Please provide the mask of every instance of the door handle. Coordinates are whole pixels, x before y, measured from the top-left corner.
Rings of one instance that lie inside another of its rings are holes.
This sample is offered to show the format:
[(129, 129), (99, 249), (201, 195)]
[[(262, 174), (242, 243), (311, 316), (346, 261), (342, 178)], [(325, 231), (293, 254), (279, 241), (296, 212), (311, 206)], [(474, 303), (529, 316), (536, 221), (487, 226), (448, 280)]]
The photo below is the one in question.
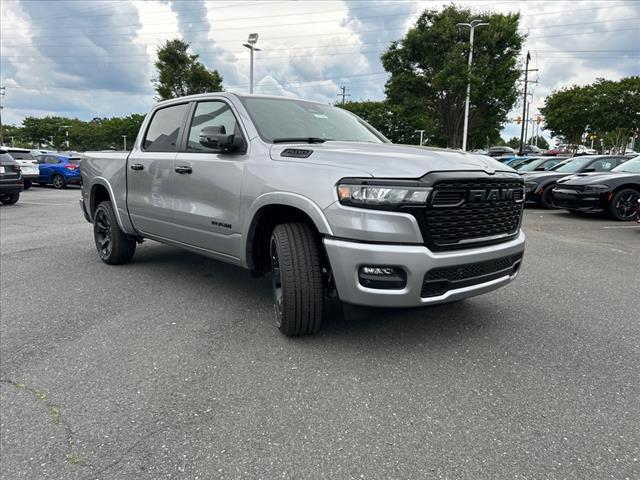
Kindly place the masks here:
[(141, 164), (132, 164), (130, 167), (131, 169), (136, 171), (140, 171), (144, 169), (144, 166)]
[(174, 170), (178, 173), (181, 174), (191, 174), (192, 172), (192, 168), (189, 166), (176, 166)]

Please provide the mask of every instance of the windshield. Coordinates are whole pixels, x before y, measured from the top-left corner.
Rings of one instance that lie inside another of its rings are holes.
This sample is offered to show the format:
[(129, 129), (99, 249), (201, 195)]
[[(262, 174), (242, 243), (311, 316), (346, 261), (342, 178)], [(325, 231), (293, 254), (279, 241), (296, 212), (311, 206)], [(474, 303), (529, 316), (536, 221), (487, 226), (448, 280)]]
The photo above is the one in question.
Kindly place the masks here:
[(552, 168), (551, 170), (556, 172), (565, 173), (576, 173), (580, 171), (584, 167), (590, 163), (594, 159), (591, 157), (582, 157), (580, 158), (576, 158), (563, 165)]
[(78, 165), (81, 163), (81, 158), (69, 158), (67, 161), (67, 163), (71, 164)]
[(547, 170), (554, 166), (562, 161), (561, 159), (551, 159), (553, 160), (545, 159), (537, 159), (537, 160), (521, 166), (516, 167), (517, 170), (522, 171), (533, 171), (537, 168), (541, 167)]
[(637, 157), (624, 163), (612, 169), (613, 173), (614, 172), (640, 173), (640, 157)]
[(275, 140), (281, 139), (306, 141), (304, 139), (350, 141), (380, 143), (385, 143), (384, 137), (363, 121), (351, 113), (337, 107), (298, 100), (252, 97), (241, 98), (262, 139), (271, 143)]

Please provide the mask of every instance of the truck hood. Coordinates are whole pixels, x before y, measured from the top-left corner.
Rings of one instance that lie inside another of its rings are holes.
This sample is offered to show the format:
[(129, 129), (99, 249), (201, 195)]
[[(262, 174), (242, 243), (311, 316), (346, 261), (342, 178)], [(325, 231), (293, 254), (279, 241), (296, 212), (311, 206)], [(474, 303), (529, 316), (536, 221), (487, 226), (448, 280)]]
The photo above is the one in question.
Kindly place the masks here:
[[(497, 171), (516, 173), (513, 169), (487, 156), (451, 150), (417, 146), (360, 142), (327, 141), (321, 144), (295, 143), (275, 144), (271, 146), (270, 155), (273, 160), (315, 164), (360, 171), (373, 177), (384, 178), (419, 178), (432, 171), (483, 171), (491, 174)], [(306, 159), (301, 157), (307, 155)]]

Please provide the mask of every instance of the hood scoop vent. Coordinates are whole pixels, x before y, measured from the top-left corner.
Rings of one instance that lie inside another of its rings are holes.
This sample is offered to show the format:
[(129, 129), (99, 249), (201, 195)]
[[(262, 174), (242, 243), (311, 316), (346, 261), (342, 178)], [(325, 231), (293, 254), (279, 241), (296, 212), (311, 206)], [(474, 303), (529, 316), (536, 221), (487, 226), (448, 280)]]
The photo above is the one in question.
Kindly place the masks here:
[(281, 157), (300, 158), (308, 158), (314, 151), (309, 149), (291, 148), (285, 148), (281, 153)]

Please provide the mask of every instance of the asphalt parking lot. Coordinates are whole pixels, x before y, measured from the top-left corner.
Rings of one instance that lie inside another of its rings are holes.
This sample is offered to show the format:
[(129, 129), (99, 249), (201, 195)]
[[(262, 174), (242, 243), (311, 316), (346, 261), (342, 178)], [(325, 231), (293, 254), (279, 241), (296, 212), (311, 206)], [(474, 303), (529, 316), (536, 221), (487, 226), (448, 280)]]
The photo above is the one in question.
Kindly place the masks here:
[(335, 307), (318, 336), (294, 339), (283, 337), (273, 325), (269, 282), (252, 279), (242, 270), (153, 242), (144, 242), (130, 265), (113, 267), (102, 264), (95, 255), (91, 228), (78, 209), (79, 188), (62, 191), (35, 187), (24, 193), (17, 205), (0, 207), (1, 251), (0, 399), (2, 479), (322, 478), (640, 479), (640, 227), (633, 224), (572, 216), (562, 211), (526, 210), (525, 222), (528, 244), (521, 276), (507, 288), (452, 305), (412, 310), (361, 310), (346, 317)]

